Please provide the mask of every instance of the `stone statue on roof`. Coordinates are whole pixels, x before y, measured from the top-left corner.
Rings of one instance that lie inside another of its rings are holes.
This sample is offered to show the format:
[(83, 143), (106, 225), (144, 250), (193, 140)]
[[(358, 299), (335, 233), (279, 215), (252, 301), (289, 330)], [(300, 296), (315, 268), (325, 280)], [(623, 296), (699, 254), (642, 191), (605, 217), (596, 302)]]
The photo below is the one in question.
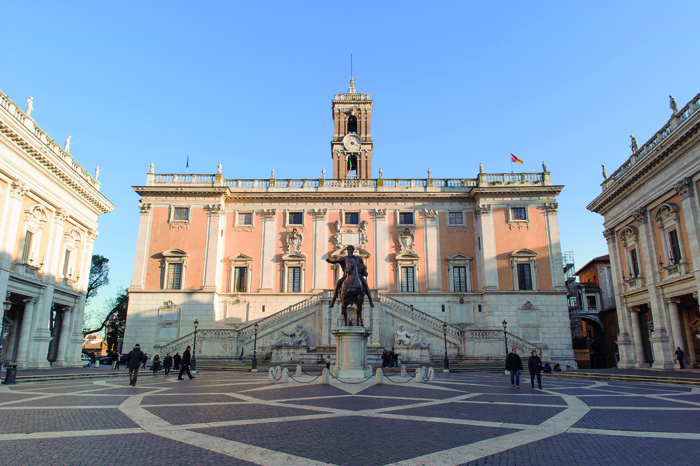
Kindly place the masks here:
[(154, 172), (154, 164), (153, 161), (150, 165), (149, 169), (149, 173), (153, 174)]
[(428, 177), (429, 179), (432, 178), (432, 175), (430, 167), (428, 170)]
[(323, 168), (321, 174), (321, 178), (324, 179), (325, 177), (325, 172), (326, 174), (325, 168)]
[(602, 174), (604, 179), (607, 180), (608, 176), (606, 167), (603, 163), (603, 165), (601, 165), (602, 169)]
[(639, 149), (638, 144), (636, 138), (632, 135), (630, 135), (631, 140), (631, 144), (630, 147), (633, 153), (636, 153), (638, 150)]
[(97, 180), (99, 173), (99, 166), (100, 165), (96, 166), (95, 171), (94, 179)]
[(669, 96), (670, 100), (670, 108), (673, 110), (674, 114), (678, 112), (678, 107), (675, 98), (671, 95)]
[(67, 153), (69, 153), (70, 147), (71, 143), (72, 144), (71, 140), (71, 136), (69, 135), (65, 141), (64, 150)]
[(543, 172), (547, 172), (547, 166), (545, 161), (543, 161), (542, 164)]
[(27, 100), (27, 108), (25, 114), (28, 116), (26, 117), (30, 117), (31, 113), (33, 110), (33, 98), (31, 95)]
[(219, 163), (217, 169), (217, 174), (220, 175), (222, 174), (222, 165), (223, 164)]
[(484, 170), (483, 163), (480, 163), (479, 166), (479, 173), (482, 174), (484, 173)]
[(379, 177), (380, 179), (383, 178), (383, 171), (380, 167), (379, 169)]

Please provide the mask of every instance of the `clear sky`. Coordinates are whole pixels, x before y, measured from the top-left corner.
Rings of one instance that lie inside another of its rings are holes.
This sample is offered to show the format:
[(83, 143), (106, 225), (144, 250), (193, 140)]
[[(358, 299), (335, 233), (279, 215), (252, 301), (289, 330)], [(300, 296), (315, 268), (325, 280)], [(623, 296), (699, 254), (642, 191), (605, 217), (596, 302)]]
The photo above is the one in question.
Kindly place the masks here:
[(322, 167), (332, 173), (330, 142), (332, 136), (331, 99), (335, 93), (347, 92), (352, 52), (357, 91), (373, 96), (374, 178), (381, 166), (385, 178), (425, 178), (429, 167), (434, 178), (475, 178), (481, 161), (487, 173), (510, 172), (509, 152), (526, 161), (517, 171), (539, 172), (545, 160), (554, 183), (566, 186), (558, 201), (562, 248), (574, 251), (577, 267), (606, 252), (601, 216), (588, 212), (585, 207), (601, 192), (601, 163), (613, 172), (630, 156), (630, 133), (643, 144), (670, 118), (669, 93), (681, 107), (700, 91), (700, 35), (697, 24), (700, 2), (504, 2), (370, 2), (96, 1), (46, 2), (5, 2), (0, 19), (0, 89), (23, 108), (28, 97), (34, 96), (34, 121), (60, 144), (72, 135), (71, 155), (90, 172), (99, 164), (102, 193), (116, 205), (115, 212), (102, 216), (94, 252), (110, 258), (112, 284), (88, 308), (101, 308), (102, 301), (130, 282), (139, 215), (133, 185), (144, 185), (149, 164), (153, 161), (157, 173), (183, 173), (189, 150), (191, 173), (213, 173), (221, 161), (225, 178), (266, 178), (273, 167), (277, 178), (319, 178)]

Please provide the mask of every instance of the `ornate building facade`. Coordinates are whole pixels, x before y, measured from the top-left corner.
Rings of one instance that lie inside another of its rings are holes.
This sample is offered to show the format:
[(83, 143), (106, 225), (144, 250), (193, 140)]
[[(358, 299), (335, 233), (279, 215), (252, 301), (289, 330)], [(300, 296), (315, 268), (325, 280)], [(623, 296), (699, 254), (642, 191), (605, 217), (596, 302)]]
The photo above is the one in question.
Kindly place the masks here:
[(373, 103), (369, 94), (356, 93), (353, 79), (347, 93), (336, 94), (332, 101), (333, 135), (331, 143), (333, 177), (298, 179), (265, 179), (225, 179), (221, 171), (206, 175), (156, 174), (152, 164), (144, 185), (134, 188), (140, 196), (140, 220), (124, 347), (138, 343), (149, 352), (180, 351), (193, 342), (193, 320), (199, 320), (197, 351), (201, 357), (242, 357), (253, 353), (254, 323), (258, 323), (257, 347), (267, 351), (283, 332), (302, 324), (307, 339), (306, 353), (335, 346), (332, 330), (337, 327), (338, 306), (329, 310), (330, 296), (341, 271), (324, 260), (347, 254), (347, 247), (352, 244), (368, 268), (368, 284), (374, 292), (375, 309), (365, 306), (364, 323), (373, 329), (369, 347), (377, 349), (393, 346), (398, 325), (404, 325), (423, 342), (414, 346), (429, 350), (429, 357), (442, 358), (445, 340), (451, 357), (480, 360), (504, 357), (504, 320), (509, 344), (528, 351), (537, 348), (563, 365), (573, 365), (565, 285), (560, 251), (556, 197), (564, 187), (553, 185), (545, 165), (541, 173), (493, 174), (479, 173), (477, 178), (434, 179), (431, 175), (418, 179), (385, 179), (381, 168), (372, 179), (373, 141), (371, 130)]
[(0, 93), (0, 248), (0, 297), (11, 300), (12, 306), (4, 315), (4, 326), (2, 359), (6, 363), (15, 363), (20, 368), (34, 368), (76, 366), (82, 365), (80, 358), (83, 340), (82, 329), (86, 290), (89, 277), (93, 245), (97, 236), (97, 217), (115, 208), (100, 192), (100, 183), (80, 166), (68, 152), (70, 136), (63, 149), (41, 129), (31, 117), (32, 101), (30, 97), (25, 113), (4, 94)]
[(697, 193), (700, 173), (700, 93), (680, 110), (671, 96), (672, 117), (650, 140), (640, 147), (632, 136), (632, 156), (610, 176), (604, 171), (603, 191), (587, 208), (603, 215), (614, 284), (619, 331), (617, 338), (620, 359), (619, 367), (648, 367), (668, 369), (674, 368), (677, 346), (684, 350), (686, 361), (696, 367), (700, 356), (700, 315), (698, 311), (698, 292), (700, 285), (700, 210)]

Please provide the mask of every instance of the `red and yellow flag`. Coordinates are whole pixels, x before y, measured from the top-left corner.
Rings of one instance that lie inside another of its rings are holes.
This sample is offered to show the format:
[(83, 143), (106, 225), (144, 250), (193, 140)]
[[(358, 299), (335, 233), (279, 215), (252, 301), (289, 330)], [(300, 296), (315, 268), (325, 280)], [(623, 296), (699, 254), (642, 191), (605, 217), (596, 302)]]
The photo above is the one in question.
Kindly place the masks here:
[(520, 164), (524, 163), (523, 161), (511, 153), (510, 155), (511, 157), (511, 162), (515, 162)]

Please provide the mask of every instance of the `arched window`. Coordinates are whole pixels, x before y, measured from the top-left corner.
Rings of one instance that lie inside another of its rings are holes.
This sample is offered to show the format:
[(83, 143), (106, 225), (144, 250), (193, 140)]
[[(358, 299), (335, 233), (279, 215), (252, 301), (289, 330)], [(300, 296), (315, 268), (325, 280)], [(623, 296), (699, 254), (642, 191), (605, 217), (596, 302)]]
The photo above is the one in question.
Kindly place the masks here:
[(357, 117), (353, 115), (352, 115), (348, 118), (347, 129), (347, 133), (353, 133), (357, 134), (357, 128), (358, 126), (357, 121)]

